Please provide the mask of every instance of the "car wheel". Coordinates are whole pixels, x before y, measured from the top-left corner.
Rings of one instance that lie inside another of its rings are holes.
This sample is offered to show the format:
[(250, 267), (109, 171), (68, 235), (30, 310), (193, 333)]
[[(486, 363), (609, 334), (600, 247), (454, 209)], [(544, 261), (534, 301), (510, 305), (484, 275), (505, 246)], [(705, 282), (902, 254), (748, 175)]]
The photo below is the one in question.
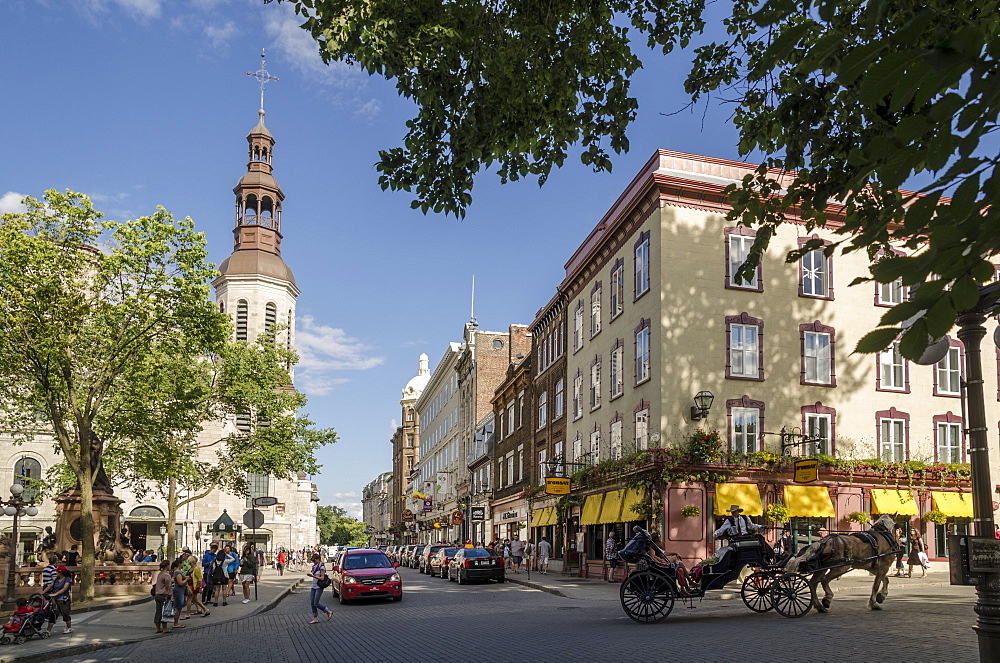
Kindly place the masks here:
[(461, 574), (460, 572), (458, 575), (457, 581), (459, 585), (463, 585), (466, 584), (466, 581)]
[(342, 605), (347, 605), (349, 604), (349, 600), (344, 597), (343, 593), (339, 593), (339, 603)]
[(448, 577), (448, 581), (451, 582), (455, 581), (454, 580), (454, 577), (453, 579), (450, 573), (449, 573)]

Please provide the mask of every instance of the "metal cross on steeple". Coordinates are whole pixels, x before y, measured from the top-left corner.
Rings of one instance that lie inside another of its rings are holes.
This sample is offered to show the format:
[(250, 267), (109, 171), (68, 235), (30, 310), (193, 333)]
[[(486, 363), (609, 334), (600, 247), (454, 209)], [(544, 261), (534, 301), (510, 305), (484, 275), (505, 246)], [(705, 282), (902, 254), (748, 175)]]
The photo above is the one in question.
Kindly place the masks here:
[(265, 56), (264, 49), (262, 49), (260, 69), (255, 72), (246, 72), (246, 75), (255, 77), (260, 86), (260, 110), (264, 111), (264, 97), (265, 85), (270, 81), (279, 81), (280, 79), (271, 75), (266, 69)]

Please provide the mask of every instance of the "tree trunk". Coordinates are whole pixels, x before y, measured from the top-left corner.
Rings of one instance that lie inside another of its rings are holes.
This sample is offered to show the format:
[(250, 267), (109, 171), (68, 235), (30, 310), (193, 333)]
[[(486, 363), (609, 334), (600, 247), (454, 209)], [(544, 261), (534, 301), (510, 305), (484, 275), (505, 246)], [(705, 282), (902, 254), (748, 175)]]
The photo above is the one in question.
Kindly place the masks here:
[(166, 559), (173, 560), (176, 556), (176, 520), (178, 507), (177, 504), (177, 483), (175, 478), (171, 477), (168, 483), (167, 508), (167, 538)]
[(81, 441), (80, 448), (82, 452), (80, 462), (81, 472), (79, 477), (80, 483), (80, 517), (82, 546), (80, 560), (81, 567), (80, 578), (80, 599), (85, 602), (94, 598), (95, 559), (96, 555), (95, 534), (95, 523), (93, 515), (93, 474), (90, 462), (89, 435), (89, 430), (87, 435), (81, 438), (87, 442)]

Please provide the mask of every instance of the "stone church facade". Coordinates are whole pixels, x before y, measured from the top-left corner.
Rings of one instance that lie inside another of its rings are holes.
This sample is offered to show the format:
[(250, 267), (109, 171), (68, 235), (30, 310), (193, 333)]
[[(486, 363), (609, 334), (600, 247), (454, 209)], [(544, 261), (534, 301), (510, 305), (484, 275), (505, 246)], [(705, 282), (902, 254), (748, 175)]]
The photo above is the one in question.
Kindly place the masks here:
[[(283, 194), (273, 175), (272, 157), (275, 140), (264, 124), (264, 111), (260, 109), (258, 122), (248, 135), (248, 169), (234, 188), (235, 202), (234, 251), (219, 266), (220, 274), (212, 283), (218, 308), (233, 318), (235, 340), (254, 343), (260, 333), (277, 324), (283, 327), (276, 340), (294, 350), (295, 306), (299, 290), (293, 273), (280, 256)], [(303, 472), (291, 479), (249, 475), (250, 495), (233, 495), (216, 490), (205, 497), (182, 506), (177, 515), (177, 548), (203, 549), (210, 541), (225, 540), (240, 544), (253, 541), (269, 553), (279, 548), (300, 549), (318, 543), (316, 486)], [(166, 542), (166, 493), (153, 484), (143, 496), (116, 486), (115, 495), (122, 500), (123, 521), (128, 528), (134, 548), (152, 550), (159, 555)], [(5, 487), (22, 478), (39, 478), (61, 461), (52, 438), (40, 434), (31, 442), (15, 446), (9, 435), (0, 434), (0, 485)], [(24, 565), (45, 534), (45, 528), (56, 526), (56, 504), (51, 498), (39, 501), (37, 516), (19, 518), (18, 565)], [(261, 529), (219, 534), (208, 530), (225, 513), (239, 526), (254, 496), (275, 496), (278, 504), (260, 508), (265, 520)], [(205, 439), (218, 439), (243, 425), (238, 419), (203, 431)], [(0, 532), (9, 536), (13, 525), (5, 518), (0, 526)]]

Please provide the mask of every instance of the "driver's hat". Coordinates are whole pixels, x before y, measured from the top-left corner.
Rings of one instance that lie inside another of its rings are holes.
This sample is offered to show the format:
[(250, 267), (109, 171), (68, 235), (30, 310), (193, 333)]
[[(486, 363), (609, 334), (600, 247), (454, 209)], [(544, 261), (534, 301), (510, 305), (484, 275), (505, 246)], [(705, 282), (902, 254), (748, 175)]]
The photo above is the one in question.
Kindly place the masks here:
[(726, 511), (734, 515), (738, 514), (743, 512), (743, 509), (738, 505), (733, 505), (727, 510)]

